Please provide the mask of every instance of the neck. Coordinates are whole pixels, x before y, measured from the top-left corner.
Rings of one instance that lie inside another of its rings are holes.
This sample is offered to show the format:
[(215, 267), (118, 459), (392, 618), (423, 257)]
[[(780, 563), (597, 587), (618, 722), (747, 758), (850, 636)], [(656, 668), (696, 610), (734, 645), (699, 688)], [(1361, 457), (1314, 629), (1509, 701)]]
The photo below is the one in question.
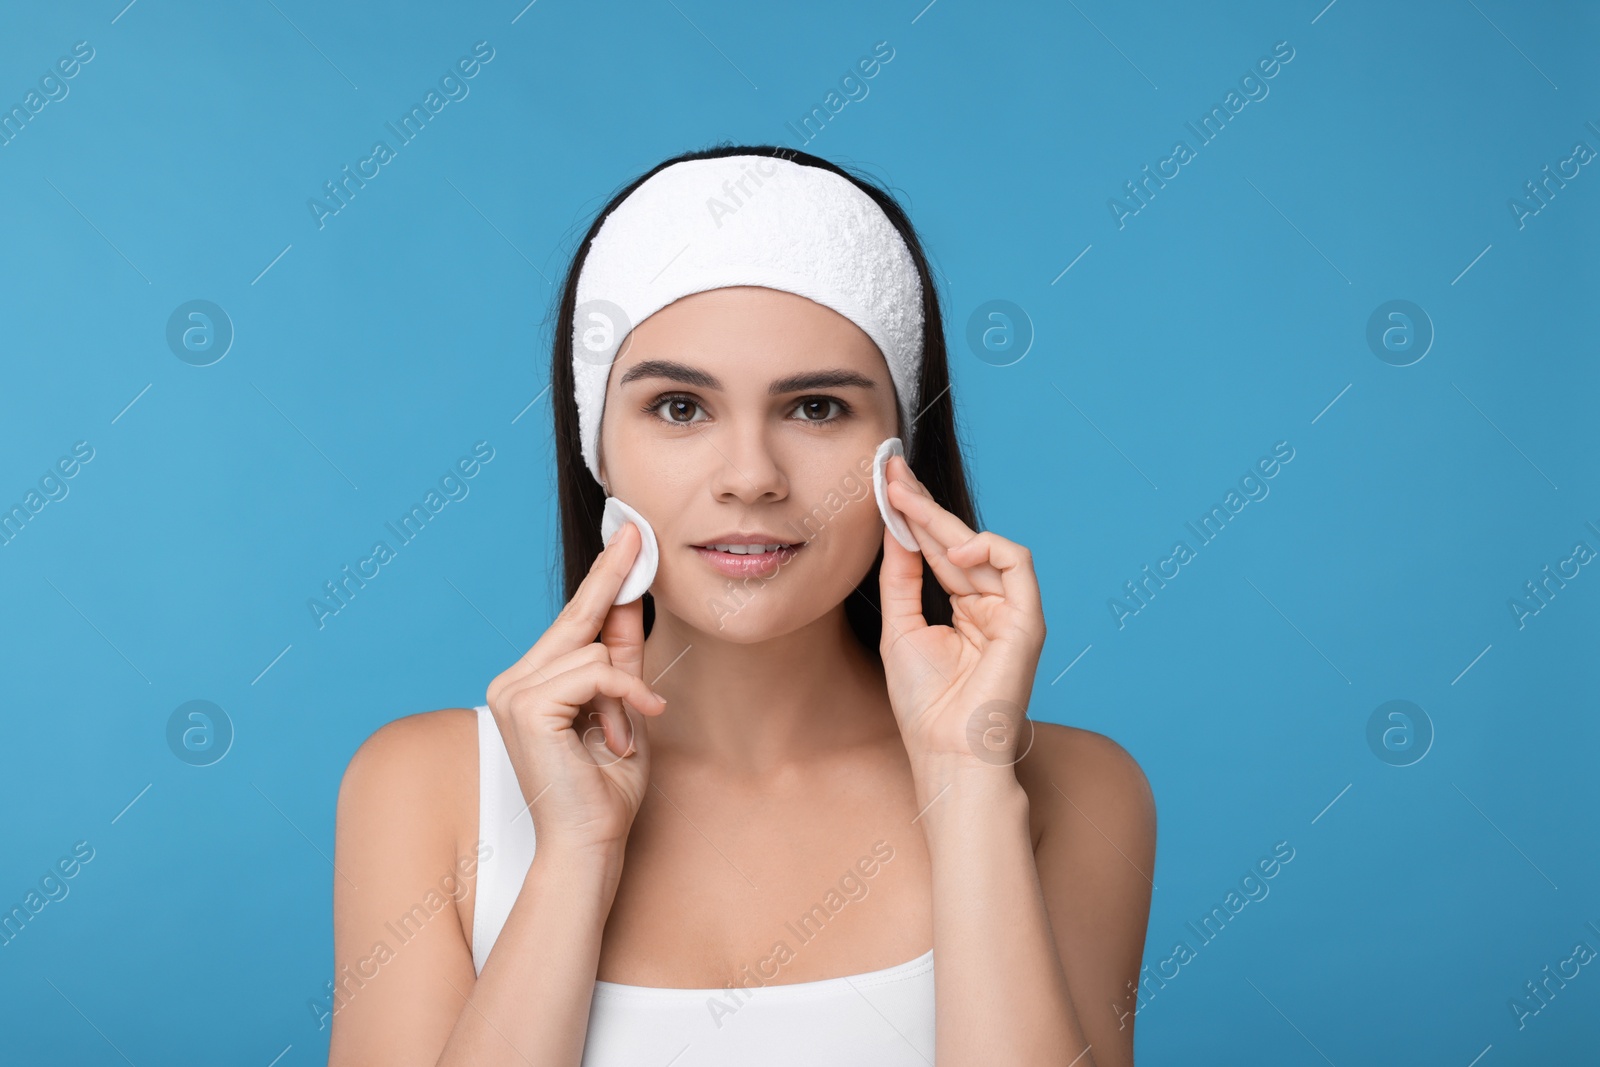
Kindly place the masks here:
[(644, 649), (644, 679), (669, 702), (662, 716), (646, 720), (653, 753), (666, 751), (738, 773), (758, 775), (898, 734), (878, 655), (864, 648), (852, 631), (842, 605), (799, 630), (757, 643), (736, 643), (686, 624), (676, 617), (658, 610)]

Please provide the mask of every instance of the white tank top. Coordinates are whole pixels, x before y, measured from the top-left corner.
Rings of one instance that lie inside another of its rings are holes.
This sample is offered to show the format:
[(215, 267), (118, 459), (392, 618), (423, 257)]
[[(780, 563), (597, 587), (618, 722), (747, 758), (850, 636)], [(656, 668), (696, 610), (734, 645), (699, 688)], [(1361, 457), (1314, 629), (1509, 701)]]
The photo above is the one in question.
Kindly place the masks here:
[[(637, 986), (596, 980), (582, 1061), (583, 1067), (636, 1067), (641, 1064), (677, 1067), (729, 1067), (754, 1063), (770, 1065), (827, 1063), (833, 1067), (924, 1067), (934, 1062), (935, 1039), (933, 954), (931, 950), (916, 959), (885, 969), (837, 978), (732, 990), (720, 988), (690, 989)], [(474, 968), (480, 974), (524, 881), (535, 851), (535, 833), (509, 755), (489, 707), (478, 706), (480, 793), (480, 861), (477, 871), (472, 943)]]

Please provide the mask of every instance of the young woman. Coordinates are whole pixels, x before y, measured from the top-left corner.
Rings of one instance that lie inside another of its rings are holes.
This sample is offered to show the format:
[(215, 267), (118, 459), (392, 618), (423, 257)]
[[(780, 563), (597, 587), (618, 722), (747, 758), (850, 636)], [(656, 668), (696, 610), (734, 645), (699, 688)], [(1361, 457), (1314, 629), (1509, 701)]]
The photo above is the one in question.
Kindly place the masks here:
[[(567, 605), (529, 651), (490, 683), (485, 705), (415, 714), (381, 727), (354, 755), (339, 791), (331, 1065), (688, 1065), (733, 1063), (1124, 1065), (1133, 1063), (1133, 1012), (1152, 886), (1156, 824), (1152, 794), (1136, 761), (1105, 735), (1026, 718), (1046, 626), (1029, 550), (979, 526), (958, 449), (939, 301), (918, 237), (888, 192), (816, 156), (771, 146), (720, 147), (669, 159), (612, 197), (581, 242), (562, 289), (551, 372)], [(601, 545), (601, 506), (612, 495), (642, 515)], [(873, 493), (873, 458), (895, 436), (906, 449), (888, 460), (882, 504)], [(648, 595), (616, 604), (628, 574), (656, 563)], [(885, 523), (903, 517), (912, 550)]]

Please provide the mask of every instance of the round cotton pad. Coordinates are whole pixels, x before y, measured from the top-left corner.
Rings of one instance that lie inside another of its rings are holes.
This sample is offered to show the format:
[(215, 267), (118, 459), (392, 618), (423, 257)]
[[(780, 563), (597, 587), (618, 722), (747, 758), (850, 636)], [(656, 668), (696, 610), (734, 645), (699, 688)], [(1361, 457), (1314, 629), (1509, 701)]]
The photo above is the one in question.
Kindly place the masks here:
[(895, 436), (882, 442), (875, 453), (873, 465), (874, 491), (879, 510), (888, 529), (897, 542), (909, 551), (919, 551), (919, 546), (901, 513), (888, 503), (886, 483), (886, 469), (888, 458), (893, 455), (905, 456), (901, 440)]
[(632, 521), (638, 528), (642, 537), (640, 549), (613, 603), (617, 605), (627, 604), (641, 597), (655, 580), (659, 561), (659, 550), (653, 529), (640, 513), (616, 497), (608, 496), (605, 502), (601, 526), (601, 541), (607, 541), (625, 522)]

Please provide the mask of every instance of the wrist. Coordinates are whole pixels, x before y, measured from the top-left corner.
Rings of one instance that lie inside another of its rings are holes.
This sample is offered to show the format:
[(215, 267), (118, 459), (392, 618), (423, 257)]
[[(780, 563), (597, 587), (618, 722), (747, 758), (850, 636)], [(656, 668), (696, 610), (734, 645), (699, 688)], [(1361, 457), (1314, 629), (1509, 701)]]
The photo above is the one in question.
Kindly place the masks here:
[(1029, 800), (1011, 766), (997, 766), (964, 758), (945, 757), (919, 761), (912, 766), (920, 814), (917, 819), (932, 845), (936, 836), (946, 832), (959, 836), (974, 832), (988, 833), (1005, 826), (1028, 826)]
[(619, 882), (624, 859), (625, 843), (605, 844), (571, 844), (554, 841), (537, 840), (534, 857), (528, 872), (529, 879), (538, 876), (556, 879), (570, 886), (580, 899), (601, 899), (609, 902)]

